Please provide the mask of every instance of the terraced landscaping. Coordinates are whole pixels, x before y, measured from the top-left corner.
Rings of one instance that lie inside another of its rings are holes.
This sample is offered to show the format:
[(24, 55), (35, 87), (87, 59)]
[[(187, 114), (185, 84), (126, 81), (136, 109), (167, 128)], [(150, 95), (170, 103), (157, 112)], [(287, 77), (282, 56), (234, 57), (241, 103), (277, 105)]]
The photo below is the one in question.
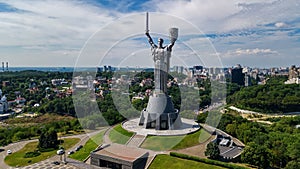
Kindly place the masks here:
[(204, 142), (210, 137), (210, 134), (204, 130), (202, 129), (201, 129), (196, 132), (183, 136), (148, 136), (144, 142), (141, 146), (143, 148), (157, 151), (176, 150), (194, 146)]
[(130, 132), (122, 128), (121, 124), (116, 125), (110, 132), (109, 135), (110, 140), (114, 143), (125, 144), (126, 144), (126, 143), (131, 137), (134, 133), (132, 132)]

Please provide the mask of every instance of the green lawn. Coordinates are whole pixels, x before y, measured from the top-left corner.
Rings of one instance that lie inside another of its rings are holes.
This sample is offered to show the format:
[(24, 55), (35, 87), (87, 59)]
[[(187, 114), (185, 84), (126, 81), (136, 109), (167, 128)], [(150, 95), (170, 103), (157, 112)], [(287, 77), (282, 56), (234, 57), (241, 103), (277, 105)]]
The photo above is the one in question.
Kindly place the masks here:
[(113, 130), (111, 130), (110, 134), (109, 132), (109, 137), (110, 139), (113, 143), (126, 144), (126, 143), (131, 137), (134, 133), (132, 132), (130, 132), (122, 128), (121, 124), (118, 125), (116, 125)]
[(183, 136), (148, 136), (141, 146), (142, 148), (149, 149), (157, 151), (175, 150), (189, 147), (194, 146), (207, 140), (207, 139), (211, 135), (204, 130), (202, 129), (194, 133)]
[(102, 145), (103, 137), (105, 131), (101, 131), (101, 132), (90, 138), (83, 147), (83, 148), (71, 155), (69, 155), (70, 158), (75, 159), (81, 161), (85, 160), (89, 155), (91, 151), (95, 150), (101, 143)]
[(185, 136), (147, 136), (146, 140), (145, 140), (141, 146), (143, 148), (158, 151), (163, 151), (170, 150), (180, 142)]
[[(55, 150), (47, 152), (42, 152), (40, 156), (29, 158), (24, 158), (25, 153), (27, 152), (31, 152), (37, 149), (38, 142), (37, 141), (26, 144), (21, 150), (20, 150), (16, 152), (5, 157), (5, 163), (9, 165), (10, 166), (16, 167), (18, 166), (20, 167), (28, 165), (42, 161), (46, 159), (55, 155), (57, 150)], [(64, 147), (66, 149), (73, 147), (74, 145), (80, 141), (80, 139), (78, 138), (66, 138), (62, 140), (64, 140), (64, 143), (61, 145), (60, 146)]]
[(149, 169), (154, 169), (171, 168), (175, 168), (180, 169), (184, 168), (189, 169), (225, 169), (222, 167), (216, 166), (199, 162), (188, 160), (170, 156), (169, 155), (161, 154), (162, 155), (157, 155), (149, 167)]
[(191, 134), (186, 135), (182, 141), (173, 148), (174, 150), (179, 149), (181, 149), (197, 145), (200, 143), (201, 143), (205, 142), (208, 138), (209, 136), (210, 138), (210, 134), (203, 129), (201, 129), (196, 132)]
[(206, 142), (210, 137), (212, 135), (206, 131), (207, 130), (201, 129), (201, 132), (199, 136), (199, 142), (202, 143)]

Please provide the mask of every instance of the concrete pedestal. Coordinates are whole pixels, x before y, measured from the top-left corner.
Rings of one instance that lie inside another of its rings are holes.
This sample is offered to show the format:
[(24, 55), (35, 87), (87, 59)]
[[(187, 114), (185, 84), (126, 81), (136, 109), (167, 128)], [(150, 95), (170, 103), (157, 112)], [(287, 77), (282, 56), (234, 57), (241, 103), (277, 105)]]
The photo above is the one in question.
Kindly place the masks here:
[(139, 122), (139, 125), (142, 126), (147, 129), (166, 130), (172, 130), (180, 128), (182, 124), (182, 122), (179, 113), (177, 109), (174, 109), (174, 106), (172, 102), (171, 97), (163, 93), (159, 93), (161, 94), (153, 94), (153, 95), (149, 97), (148, 105), (146, 109), (142, 110)]

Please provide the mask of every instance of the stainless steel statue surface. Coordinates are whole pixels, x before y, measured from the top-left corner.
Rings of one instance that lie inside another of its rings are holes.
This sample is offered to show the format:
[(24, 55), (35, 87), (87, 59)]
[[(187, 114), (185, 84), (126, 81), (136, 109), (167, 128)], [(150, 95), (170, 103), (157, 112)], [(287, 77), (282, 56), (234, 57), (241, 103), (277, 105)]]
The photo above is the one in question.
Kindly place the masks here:
[(148, 13), (146, 13), (146, 30), (145, 35), (147, 36), (149, 44), (151, 45), (151, 50), (155, 66), (154, 70), (154, 74), (155, 88), (153, 94), (149, 97), (149, 101), (146, 109), (142, 110), (139, 125), (145, 126), (145, 128), (154, 128), (158, 130), (162, 130), (175, 129), (181, 126), (181, 121), (178, 110), (175, 109), (170, 97), (167, 92), (167, 87), (168, 75), (170, 67), (170, 61), (172, 49), (178, 36), (178, 28), (170, 28), (169, 30), (170, 44), (163, 46), (163, 39), (159, 38), (158, 40), (158, 44), (156, 45), (150, 35), (148, 25)]
[[(166, 93), (167, 91), (166, 85), (168, 78), (167, 80), (169, 70), (170, 68), (170, 60), (172, 49), (173, 45), (174, 46), (176, 39), (172, 38), (171, 37), (171, 42), (169, 45), (165, 46), (163, 46), (163, 39), (161, 38), (158, 39), (158, 45), (155, 44), (152, 39), (149, 33), (150, 32), (147, 32), (145, 33), (148, 38), (149, 43), (151, 46), (151, 50), (153, 57), (153, 58), (155, 65), (155, 73), (154, 71), (155, 77), (155, 93), (157, 93), (161, 92)], [(172, 28), (169, 30), (172, 30), (174, 32), (178, 32), (178, 29), (176, 28)]]

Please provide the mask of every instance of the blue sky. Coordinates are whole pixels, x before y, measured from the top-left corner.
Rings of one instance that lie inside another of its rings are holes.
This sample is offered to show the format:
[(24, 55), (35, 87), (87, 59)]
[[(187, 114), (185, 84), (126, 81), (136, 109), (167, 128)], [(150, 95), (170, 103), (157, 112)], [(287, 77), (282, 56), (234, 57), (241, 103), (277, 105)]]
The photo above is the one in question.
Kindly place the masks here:
[[(11, 66), (73, 66), (82, 60), (82, 66), (93, 66), (94, 60), (86, 61), (90, 58), (78, 59), (79, 54), (84, 55), (86, 44), (90, 45), (94, 42), (103, 41), (108, 44), (116, 44), (105, 57), (99, 64), (104, 64), (138, 66), (148, 66), (149, 60), (143, 59), (136, 61), (134, 57), (144, 56), (149, 58), (149, 46), (144, 38), (144, 11), (150, 11), (150, 31), (155, 39), (159, 36), (167, 34), (167, 28), (175, 25), (179, 25), (180, 34), (179, 39), (174, 48), (174, 60), (173, 65), (183, 63), (188, 66), (195, 64), (208, 64), (209, 60), (219, 59), (221, 61), (216, 66), (222, 65), (230, 67), (238, 63), (245, 66), (258, 67), (286, 67), (294, 64), (299, 65), (300, 53), (300, 2), (296, 0), (218, 0), (213, 1), (203, 0), (157, 0), (139, 1), (125, 0), (121, 1), (107, 0), (92, 0), (88, 1), (78, 0), (67, 1), (51, 0), (40, 1), (0, 0), (0, 60), (9, 62)], [(112, 47), (99, 43), (94, 53), (86, 52), (94, 56), (107, 52)], [(123, 41), (122, 32), (124, 36), (130, 32), (134, 38), (127, 38)], [(202, 62), (191, 57), (195, 52)], [(115, 32), (103, 33), (104, 30), (118, 30)]]

